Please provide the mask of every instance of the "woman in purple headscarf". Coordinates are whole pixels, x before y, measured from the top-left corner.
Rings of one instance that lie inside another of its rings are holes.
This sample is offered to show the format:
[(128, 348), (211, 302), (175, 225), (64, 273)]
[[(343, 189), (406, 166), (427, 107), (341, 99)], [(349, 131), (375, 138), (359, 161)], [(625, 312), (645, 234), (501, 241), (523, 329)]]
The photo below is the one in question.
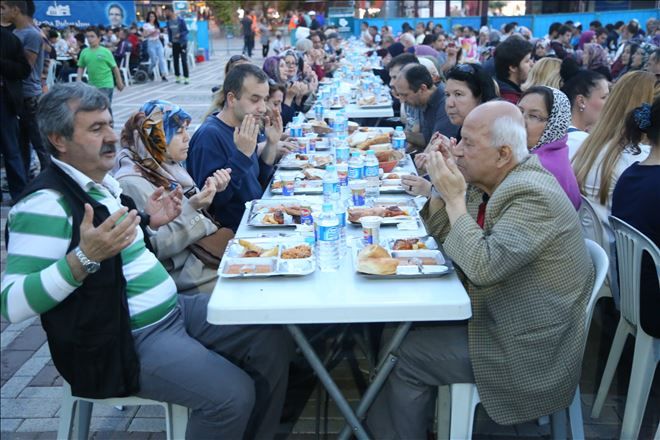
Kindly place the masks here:
[(590, 43), (595, 43), (596, 41), (595, 42), (596, 35), (594, 31), (584, 31), (580, 36), (577, 49), (579, 50), (583, 50), (584, 49), (584, 45)]
[(263, 69), (272, 82), (284, 85), (286, 91), (282, 105), (281, 117), (285, 126), (291, 121), (296, 112), (301, 111), (302, 106), (297, 103), (297, 97), (305, 95), (307, 88), (305, 84), (299, 81), (294, 81), (289, 78), (289, 70), (284, 57), (276, 56), (271, 56), (264, 59)]
[(611, 82), (612, 80), (607, 53), (603, 47), (596, 43), (588, 43), (584, 45), (584, 49), (582, 55), (582, 67), (595, 71), (605, 76), (607, 80)]

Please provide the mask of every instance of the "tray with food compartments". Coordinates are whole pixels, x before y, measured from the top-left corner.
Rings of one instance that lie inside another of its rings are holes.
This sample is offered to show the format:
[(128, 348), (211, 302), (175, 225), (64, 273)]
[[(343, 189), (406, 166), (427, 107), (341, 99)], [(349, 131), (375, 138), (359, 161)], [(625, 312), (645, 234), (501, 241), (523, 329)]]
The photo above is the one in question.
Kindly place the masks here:
[(315, 205), (292, 198), (288, 199), (275, 199), (255, 200), (250, 203), (247, 224), (254, 227), (293, 227), (303, 223), (304, 210), (316, 211), (320, 211), (320, 205)]
[(444, 276), (452, 272), (453, 268), (451, 261), (447, 260), (437, 246), (432, 237), (417, 237), (413, 238), (392, 239), (382, 242), (378, 245), (365, 246), (360, 244), (353, 247), (353, 261), (355, 271), (363, 277), (375, 279), (401, 279), (432, 278)]
[(227, 247), (218, 270), (218, 275), (223, 278), (241, 278), (283, 276), (302, 276), (314, 273), (316, 266), (313, 243), (307, 243), (301, 236), (291, 236), (289, 237), (271, 237), (235, 238), (230, 241)]
[(348, 208), (347, 213), (348, 222), (354, 225), (361, 225), (360, 218), (368, 216), (376, 216), (382, 218), (381, 225), (396, 225), (400, 223), (412, 221), (419, 222), (419, 215), (417, 207), (413, 200), (389, 200), (385, 198), (378, 198), (372, 206), (364, 206)]

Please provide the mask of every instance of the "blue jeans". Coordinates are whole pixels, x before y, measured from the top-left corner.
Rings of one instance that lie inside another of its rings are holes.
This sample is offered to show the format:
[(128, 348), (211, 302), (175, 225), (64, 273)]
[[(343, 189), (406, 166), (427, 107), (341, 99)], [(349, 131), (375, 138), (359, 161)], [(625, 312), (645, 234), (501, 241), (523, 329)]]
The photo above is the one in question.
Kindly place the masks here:
[(150, 62), (150, 69), (152, 72), (157, 62), (158, 63), (161, 76), (166, 76), (167, 72), (167, 67), (165, 62), (164, 49), (163, 45), (161, 44), (160, 40), (147, 40), (147, 48), (149, 56)]
[(9, 106), (7, 102), (8, 98), (3, 89), (3, 95), (0, 99), (0, 133), (0, 154), (3, 156), (9, 190), (12, 200), (16, 201), (19, 195), (23, 190), (27, 182), (26, 168), (23, 162), (19, 141), (19, 122), (16, 113)]

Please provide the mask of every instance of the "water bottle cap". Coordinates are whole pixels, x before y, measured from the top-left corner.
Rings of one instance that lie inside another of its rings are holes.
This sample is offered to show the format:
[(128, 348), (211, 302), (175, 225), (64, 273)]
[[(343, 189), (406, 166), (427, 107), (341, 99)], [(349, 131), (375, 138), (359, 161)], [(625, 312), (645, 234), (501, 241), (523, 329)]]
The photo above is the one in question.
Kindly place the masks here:
[(334, 165), (327, 165), (326, 167), (326, 171), (331, 172), (336, 171), (336, 166)]
[(373, 150), (368, 150), (367, 153), (367, 155), (375, 155), (375, 151)]
[(356, 151), (355, 151), (351, 153), (351, 156), (354, 157), (359, 157), (360, 155), (360, 153)]
[(397, 133), (399, 131), (403, 131), (403, 127), (401, 126), (397, 126), (396, 129)]
[(324, 203), (323, 206), (323, 212), (333, 212), (333, 204), (331, 203)]

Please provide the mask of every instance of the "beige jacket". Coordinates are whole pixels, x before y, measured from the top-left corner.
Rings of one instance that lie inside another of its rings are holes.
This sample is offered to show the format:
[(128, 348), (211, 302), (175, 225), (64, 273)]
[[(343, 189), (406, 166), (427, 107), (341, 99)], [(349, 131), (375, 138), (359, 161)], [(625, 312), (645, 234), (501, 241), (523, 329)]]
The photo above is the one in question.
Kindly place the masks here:
[[(215, 232), (217, 228), (213, 222), (207, 219), (204, 215), (192, 208), (185, 196), (183, 200), (182, 212), (178, 217), (168, 224), (160, 227), (150, 238), (151, 243), (158, 259), (162, 262), (176, 283), (179, 293), (190, 294), (201, 292), (211, 293), (217, 278), (217, 271), (205, 266), (187, 247), (201, 238)], [(139, 209), (144, 209), (148, 198), (156, 188), (152, 183), (142, 177), (134, 176), (126, 176), (118, 179), (122, 189), (123, 193), (131, 197)]]
[(461, 216), (451, 228), (445, 208), (430, 214), (428, 203), (421, 212), (427, 227), (459, 270), (471, 300), (473, 315), (469, 322), (469, 351), (479, 394), (486, 410), (493, 420), (501, 424), (516, 424), (539, 417), (569, 406), (580, 376), (585, 334), (585, 309), (594, 281), (594, 269), (584, 243), (575, 209), (554, 177), (542, 167), (537, 157), (532, 155), (514, 168), (494, 192), (487, 204), (483, 231), (475, 222), (483, 193), (473, 187), (469, 188), (467, 196), (469, 214)]

